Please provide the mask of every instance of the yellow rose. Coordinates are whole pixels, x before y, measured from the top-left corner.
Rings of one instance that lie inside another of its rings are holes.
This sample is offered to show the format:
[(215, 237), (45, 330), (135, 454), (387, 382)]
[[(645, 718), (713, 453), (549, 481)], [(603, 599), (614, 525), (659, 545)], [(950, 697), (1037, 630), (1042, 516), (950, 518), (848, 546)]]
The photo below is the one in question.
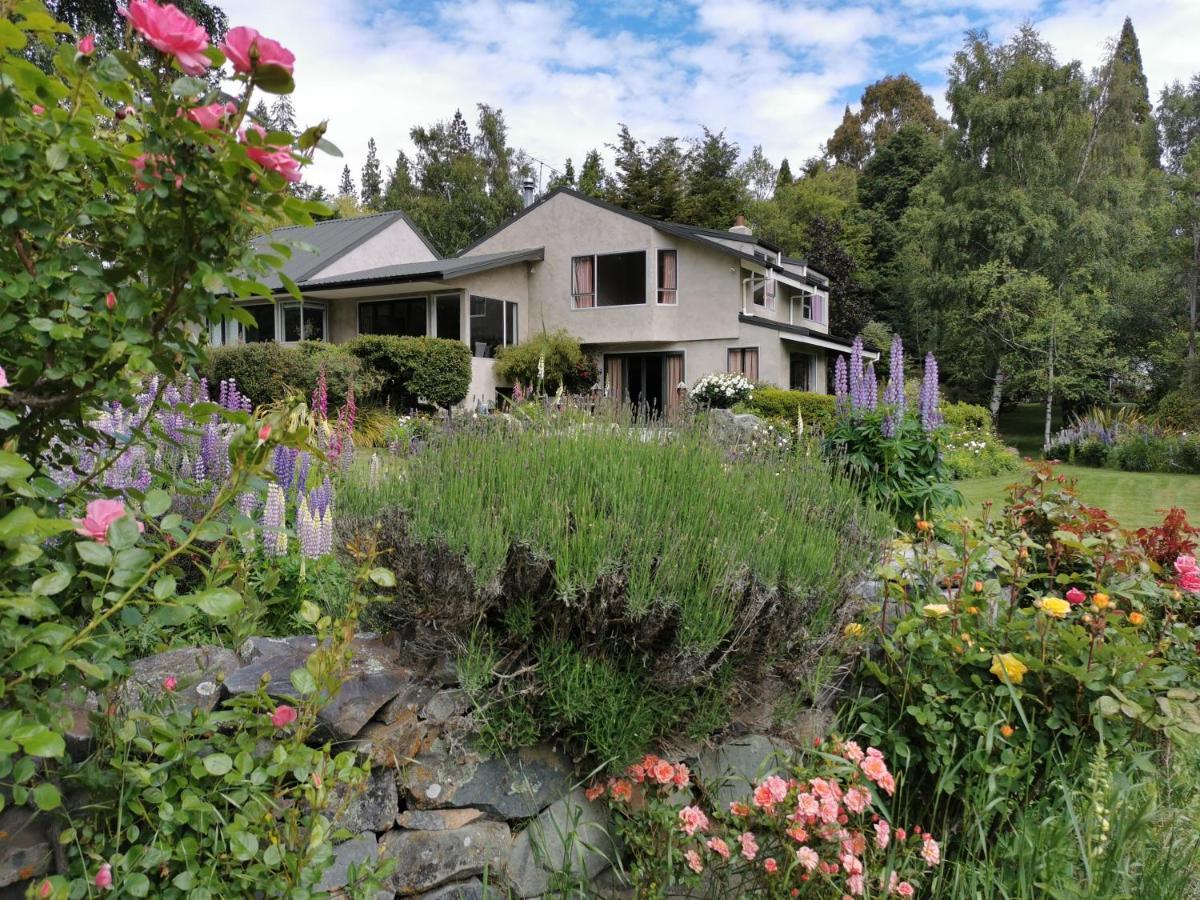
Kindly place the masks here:
[(844, 630), (844, 635), (849, 638), (861, 638), (865, 633), (865, 628), (863, 624), (855, 622), (847, 625)]
[(993, 656), (993, 662), (989, 671), (1002, 681), (1018, 684), (1022, 682), (1024, 674), (1029, 670), (1015, 654), (1005, 653)]
[(923, 607), (923, 612), (925, 616), (933, 618), (942, 617), (950, 613), (950, 609), (948, 605), (944, 604), (928, 604)]
[(1041, 610), (1052, 617), (1060, 619), (1064, 618), (1070, 610), (1071, 606), (1069, 602), (1063, 599), (1050, 596), (1042, 597), (1041, 606)]
[(1107, 608), (1110, 604), (1110, 599), (1108, 595), (1104, 593), (1096, 593), (1093, 597), (1093, 602), (1096, 608), (1101, 610)]
[(1136, 627), (1141, 625), (1144, 621), (1144, 614), (1134, 611), (1129, 613), (1128, 619), (1130, 623)]

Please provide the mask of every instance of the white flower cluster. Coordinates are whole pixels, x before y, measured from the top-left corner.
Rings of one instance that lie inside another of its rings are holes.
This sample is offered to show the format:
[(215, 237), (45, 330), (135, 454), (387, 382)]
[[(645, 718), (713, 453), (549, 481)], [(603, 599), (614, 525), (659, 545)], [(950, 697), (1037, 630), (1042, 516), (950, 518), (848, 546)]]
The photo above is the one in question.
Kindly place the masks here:
[(729, 406), (742, 401), (751, 399), (753, 395), (753, 383), (740, 374), (728, 373), (713, 373), (700, 378), (692, 388), (691, 396), (694, 401), (715, 406)]

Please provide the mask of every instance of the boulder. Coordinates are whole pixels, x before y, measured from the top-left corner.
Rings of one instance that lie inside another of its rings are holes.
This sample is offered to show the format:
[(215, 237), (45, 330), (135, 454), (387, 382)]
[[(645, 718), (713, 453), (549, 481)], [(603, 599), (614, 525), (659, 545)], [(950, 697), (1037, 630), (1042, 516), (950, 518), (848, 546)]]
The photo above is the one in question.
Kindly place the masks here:
[(375, 862), (378, 857), (378, 846), (375, 834), (368, 832), (334, 846), (334, 860), (330, 867), (323, 873), (322, 878), (315, 889), (317, 892), (334, 890), (346, 886), (349, 880), (349, 870), (351, 865), (360, 865), (367, 862)]
[[(128, 707), (140, 708), (144, 699), (161, 700), (165, 697), (179, 709), (199, 708), (208, 711), (214, 709), (224, 693), (223, 682), (241, 666), (238, 656), (230, 650), (214, 646), (204, 645), (171, 650), (132, 662), (130, 676), (122, 686), (118, 696), (121, 702)], [(162, 682), (169, 677), (175, 678), (176, 684), (174, 691), (167, 691)]]
[(353, 749), (368, 756), (376, 766), (398, 769), (407, 765), (420, 753), (428, 748), (430, 732), (426, 724), (418, 720), (415, 712), (406, 710), (390, 723), (373, 721), (365, 725), (351, 745)]
[(415, 717), (437, 691), (435, 687), (424, 681), (413, 681), (403, 687), (400, 692), (379, 710), (375, 718), (382, 723), (390, 724), (407, 713), (412, 713)]
[(456, 761), (435, 744), (435, 749), (419, 756), (403, 773), (404, 786), (414, 805), (420, 808), (474, 807), (504, 819), (528, 818), (536, 815), (553, 802), (568, 793), (573, 776), (570, 763), (545, 744), (481, 760), (468, 757)]
[(398, 812), (398, 798), (394, 774), (388, 769), (376, 769), (371, 772), (363, 789), (353, 793), (352, 787), (340, 783), (331, 791), (329, 809), (334, 815), (332, 824), (336, 828), (343, 828), (354, 833), (386, 831), (393, 826)]
[(396, 867), (389, 879), (388, 886), (402, 896), (413, 896), (453, 881), (458, 881), (486, 873), (489, 883), (495, 883), (502, 872), (511, 841), (511, 834), (507, 824), (491, 821), (476, 821), (460, 829), (436, 831), (394, 830), (387, 833), (379, 840), (380, 858), (396, 860)]
[(420, 895), (418, 900), (489, 900), (496, 897), (495, 889), (486, 889), (483, 883), (476, 877), (469, 880), (446, 885)]
[(404, 829), (430, 831), (453, 830), (463, 827), (481, 818), (483, 814), (479, 809), (462, 808), (460, 809), (428, 810), (407, 810), (398, 814), (396, 818), (396, 824)]
[[(396, 696), (413, 678), (411, 670), (400, 663), (400, 653), (375, 636), (361, 635), (352, 640), (352, 659), (342, 679), (341, 689), (334, 698), (321, 709), (318, 718), (336, 739), (353, 738), (381, 707)], [(316, 647), (316, 639), (310, 635), (285, 638), (251, 638), (241, 647), (242, 666), (227, 678), (226, 687), (231, 695), (253, 693), (265, 681), (268, 693), (281, 697), (294, 697), (295, 691), (290, 682), (290, 672), (304, 666), (306, 660)]]
[(10, 806), (0, 813), (0, 888), (44, 874), (48, 871), (52, 856), (52, 848), (45, 829), (49, 821), (47, 817), (40, 817), (33, 811), (20, 807)]
[(781, 772), (791, 749), (785, 742), (762, 735), (754, 734), (731, 739), (704, 753), (699, 758), (697, 770), (698, 779), (705, 783), (721, 782), (716, 795), (716, 806), (726, 808), (730, 802), (745, 800), (752, 790), (753, 785), (769, 774)]
[(582, 789), (577, 788), (569, 795), (553, 803), (539, 815), (515, 838), (507, 860), (507, 875), (509, 883), (522, 898), (539, 896), (549, 891), (552, 873), (561, 873), (573, 881), (591, 884), (594, 878), (610, 866), (617, 852), (611, 834), (611, 822), (606, 808), (587, 799)]
[(465, 691), (458, 689), (442, 690), (432, 696), (425, 705), (422, 714), (423, 718), (435, 723), (443, 723), (449, 719), (461, 716), (469, 709), (469, 699)]
[(758, 416), (751, 414), (736, 414), (727, 409), (712, 409), (709, 413), (709, 424), (715, 438), (722, 443), (731, 444), (739, 444), (748, 443), (756, 437), (764, 437), (768, 424)]

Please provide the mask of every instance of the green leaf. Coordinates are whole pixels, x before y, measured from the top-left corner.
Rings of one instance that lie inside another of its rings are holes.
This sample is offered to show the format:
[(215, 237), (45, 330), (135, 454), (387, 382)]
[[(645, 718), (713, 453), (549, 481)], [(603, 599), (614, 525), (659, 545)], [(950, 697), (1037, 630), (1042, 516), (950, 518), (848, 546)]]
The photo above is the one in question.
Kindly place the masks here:
[(233, 831), (229, 835), (230, 848), (235, 858), (241, 860), (248, 860), (254, 858), (257, 854), (259, 845), (257, 837), (249, 832), (241, 831)]
[(125, 876), (122, 880), (122, 887), (128, 894), (134, 897), (145, 897), (149, 895), (151, 885), (149, 879), (145, 874), (139, 872)]
[(243, 599), (240, 593), (228, 588), (216, 588), (190, 595), (183, 599), (187, 602), (196, 606), (208, 615), (219, 618), (223, 618), (233, 614), (243, 607)]
[(49, 167), (52, 171), (59, 171), (64, 169), (68, 166), (70, 159), (67, 149), (62, 144), (54, 144), (47, 148), (45, 155), (47, 163)]
[(265, 65), (255, 68), (253, 79), (255, 85), (267, 93), (278, 94), (289, 94), (293, 92), (295, 87), (292, 75), (285, 69), (279, 66), (269, 65)]
[(59, 758), (65, 753), (65, 743), (62, 736), (43, 727), (42, 727), (27, 738), (16, 738), (28, 755), (46, 758)]
[(299, 668), (292, 671), (290, 675), (290, 681), (292, 685), (300, 695), (305, 696), (313, 693), (318, 689), (313, 675), (306, 668)]
[(198, 96), (206, 92), (208, 86), (206, 82), (198, 78), (188, 76), (184, 76), (176, 79), (171, 86), (171, 93), (178, 98), (186, 98)]
[(222, 753), (215, 753), (207, 756), (203, 760), (203, 766), (208, 773), (215, 776), (223, 776), (232, 770), (233, 766), (232, 758), (226, 754)]
[(27, 40), (26, 35), (8, 17), (0, 18), (0, 51), (21, 50), (26, 46)]
[(138, 541), (141, 534), (137, 521), (128, 513), (109, 525), (106, 535), (107, 544), (114, 550), (123, 550), (133, 547)]
[(299, 613), (301, 619), (308, 624), (314, 624), (320, 619), (320, 610), (318, 606), (310, 600), (302, 601)]
[(165, 575), (157, 580), (154, 586), (153, 593), (156, 600), (162, 601), (174, 595), (176, 591), (176, 579), (170, 575)]
[(396, 581), (394, 574), (389, 569), (378, 567), (371, 570), (369, 577), (377, 586), (388, 588), (395, 587)]
[(45, 596), (54, 596), (66, 588), (71, 583), (72, 573), (62, 569), (58, 569), (35, 580), (31, 587), (33, 593)]
[(20, 506), (0, 519), (0, 540), (7, 540), (25, 536), (48, 537), (75, 528), (74, 523), (65, 519), (42, 519), (28, 507)]
[(33, 793), (33, 799), (38, 808), (43, 811), (51, 811), (61, 806), (61, 795), (57, 787), (52, 784), (47, 783), (43, 783), (34, 788)]
[(25, 459), (13, 453), (5, 451), (0, 451), (0, 481), (6, 481), (16, 478), (24, 479), (33, 473), (34, 469)]
[(161, 489), (154, 489), (147, 493), (143, 502), (143, 509), (147, 515), (156, 518), (162, 515), (170, 508), (171, 500), (170, 495), (165, 491)]
[(75, 546), (80, 559), (89, 564), (104, 568), (111, 566), (112, 552), (108, 547), (93, 541), (78, 541)]

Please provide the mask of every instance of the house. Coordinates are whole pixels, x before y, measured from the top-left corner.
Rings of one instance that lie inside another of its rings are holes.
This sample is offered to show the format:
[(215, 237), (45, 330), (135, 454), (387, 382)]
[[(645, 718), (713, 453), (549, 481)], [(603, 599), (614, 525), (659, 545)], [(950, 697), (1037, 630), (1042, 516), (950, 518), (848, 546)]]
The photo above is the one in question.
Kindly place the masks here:
[(494, 358), (498, 349), (536, 331), (563, 329), (577, 336), (600, 363), (606, 392), (669, 411), (681, 402), (687, 386), (706, 373), (726, 371), (789, 388), (825, 393), (832, 358), (849, 350), (849, 341), (829, 334), (829, 282), (825, 276), (751, 233), (740, 216), (728, 232), (653, 220), (565, 188), (548, 194), (454, 257), (442, 259), (406, 215), (395, 212), (279, 230), (258, 239), (262, 246), (285, 241), (295, 249), (282, 270), (303, 292), (303, 308), (276, 282), (277, 301), (246, 304), (258, 326), (246, 329), (231, 322), (213, 324), (210, 334), (213, 344), (258, 340), (296, 341), (303, 338), (341, 342), (359, 334), (431, 335), (465, 341), (473, 353), (469, 406), (496, 397)]

